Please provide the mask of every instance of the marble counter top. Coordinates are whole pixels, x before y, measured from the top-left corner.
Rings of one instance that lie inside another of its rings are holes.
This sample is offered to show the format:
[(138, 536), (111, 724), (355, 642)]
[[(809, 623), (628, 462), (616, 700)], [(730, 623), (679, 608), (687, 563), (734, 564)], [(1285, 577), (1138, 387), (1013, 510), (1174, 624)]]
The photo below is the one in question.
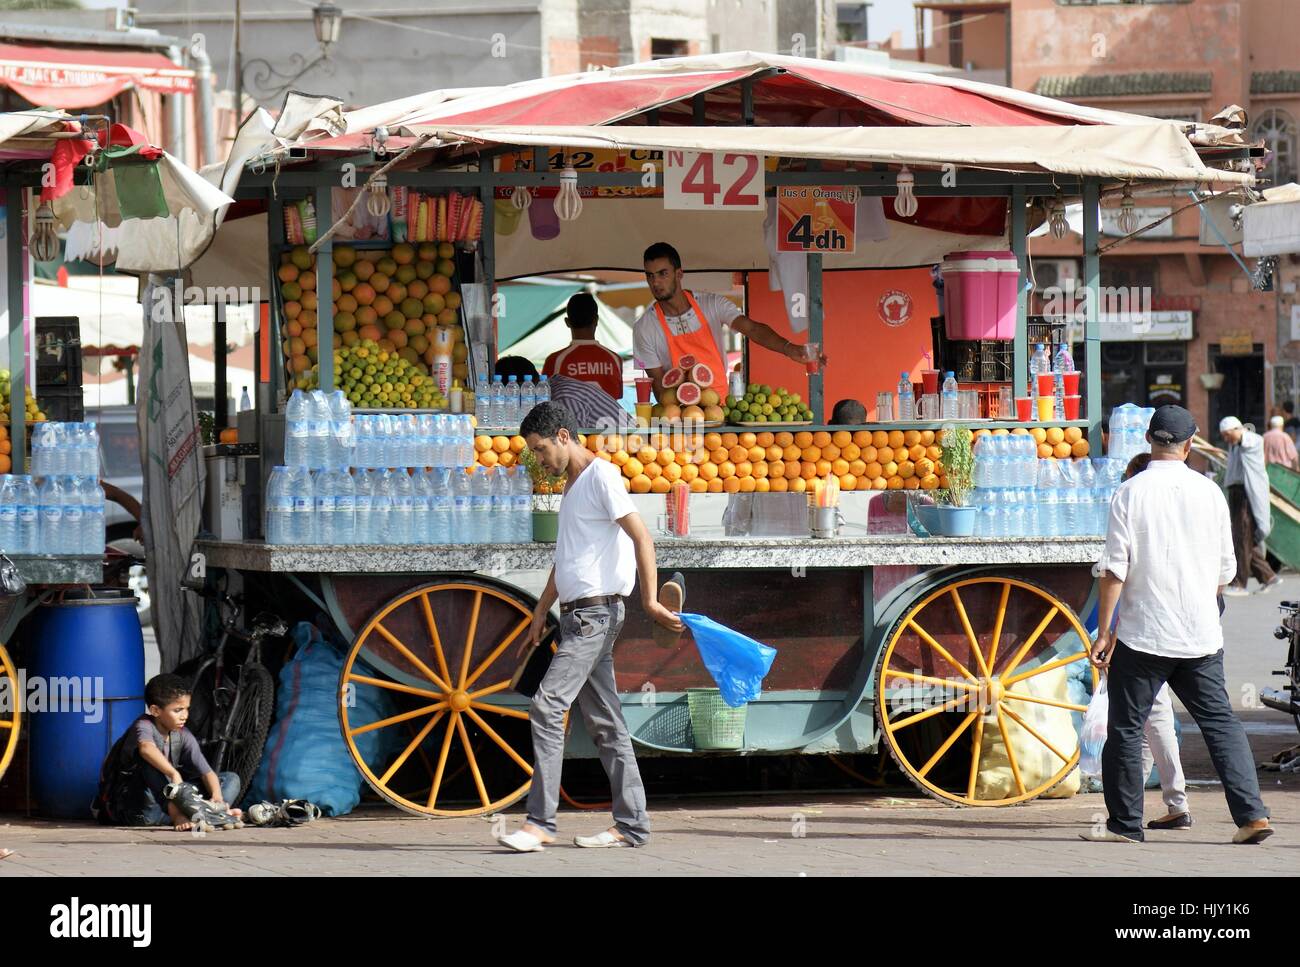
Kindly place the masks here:
[[(784, 538), (656, 540), (656, 557), (659, 568), (703, 569), (726, 568), (850, 568), (891, 565), (943, 566), (970, 564), (1093, 564), (1101, 555), (1103, 540), (1094, 537), (993, 539), (973, 538), (917, 538), (907, 534), (834, 539)], [(549, 569), (555, 552), (553, 544), (317, 546), (266, 545), (261, 543), (198, 541), (195, 550), (205, 555), (207, 566), (256, 572), (339, 573), (421, 573)]]

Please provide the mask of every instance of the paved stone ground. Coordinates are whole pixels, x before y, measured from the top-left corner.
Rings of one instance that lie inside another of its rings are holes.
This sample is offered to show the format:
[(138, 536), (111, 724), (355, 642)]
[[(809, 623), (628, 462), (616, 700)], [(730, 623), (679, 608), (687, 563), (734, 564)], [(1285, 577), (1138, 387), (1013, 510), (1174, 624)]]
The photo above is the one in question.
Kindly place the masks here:
[[(531, 856), (502, 853), (494, 842), (491, 819), (424, 820), (385, 806), (365, 806), (350, 816), (297, 829), (239, 830), (198, 837), (161, 830), (112, 829), (0, 815), (0, 847), (15, 851), (0, 863), (0, 877), (79, 875), (151, 876), (182, 873), (222, 876), (329, 875), (727, 875), (1106, 875), (1110, 876), (1293, 875), (1300, 866), (1300, 774), (1261, 773), (1261, 786), (1278, 833), (1261, 847), (1231, 847), (1232, 825), (1200, 735), (1184, 714), (1183, 758), (1196, 825), (1191, 831), (1152, 833), (1143, 847), (1083, 843), (1077, 834), (1105, 817), (1100, 794), (1000, 809), (955, 809), (913, 794), (910, 789), (829, 794), (741, 795), (703, 800), (650, 795), (655, 838), (645, 849), (589, 851), (563, 844)], [(1283, 591), (1230, 600), (1225, 618), (1228, 686), (1248, 730), (1257, 761), (1300, 742), (1294, 723), (1281, 714), (1252, 706), (1253, 689), (1281, 684), (1269, 673), (1280, 666), (1286, 647), (1271, 637), (1279, 599), (1300, 597), (1300, 576), (1286, 575)], [(565, 810), (559, 816), (563, 837), (608, 826), (608, 814)], [(1162, 814), (1158, 792), (1147, 792), (1147, 816)], [(517, 805), (503, 819), (513, 828), (523, 818)]]

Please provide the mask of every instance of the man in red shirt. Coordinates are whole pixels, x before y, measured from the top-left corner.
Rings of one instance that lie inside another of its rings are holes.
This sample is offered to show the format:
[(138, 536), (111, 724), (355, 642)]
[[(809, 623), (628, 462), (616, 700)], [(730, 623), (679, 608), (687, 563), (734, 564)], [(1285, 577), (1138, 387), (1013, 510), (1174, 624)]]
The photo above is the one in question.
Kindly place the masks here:
[(597, 384), (616, 401), (623, 396), (622, 361), (616, 353), (600, 345), (595, 338), (598, 312), (596, 299), (586, 292), (573, 295), (567, 304), (566, 323), (572, 333), (572, 340), (569, 346), (552, 354), (545, 360), (542, 371), (547, 376), (560, 375)]

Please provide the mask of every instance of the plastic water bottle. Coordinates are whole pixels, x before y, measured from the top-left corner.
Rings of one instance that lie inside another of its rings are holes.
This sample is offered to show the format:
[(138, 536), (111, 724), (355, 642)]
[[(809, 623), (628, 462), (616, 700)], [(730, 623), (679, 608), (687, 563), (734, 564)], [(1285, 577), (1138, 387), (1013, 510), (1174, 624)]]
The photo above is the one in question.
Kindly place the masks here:
[(489, 543), (491, 539), (491, 514), (492, 510), (491, 491), (491, 482), (486, 469), (475, 467), (470, 477), (470, 492), (471, 496), (470, 509), (471, 524), (469, 530), (471, 543)]
[(915, 419), (915, 403), (913, 387), (907, 372), (902, 372), (898, 386), (898, 411), (897, 418), (901, 421), (910, 421)]
[(39, 521), (39, 543), (45, 554), (64, 554), (63, 513), (63, 489), (61, 475), (53, 474), (43, 479), (38, 492)]
[(414, 544), (418, 542), (415, 530), (416, 523), (415, 506), (415, 491), (411, 476), (406, 470), (400, 469), (393, 472), (392, 478), (393, 494), (393, 520), (390, 526), (390, 542), (396, 544)]
[(941, 418), (945, 420), (959, 418), (958, 388), (954, 372), (948, 371), (945, 376), (941, 392)]
[(292, 501), (292, 510), (286, 535), (287, 543), (298, 545), (310, 544), (313, 540), (314, 498), (314, 489), (311, 471), (304, 467), (291, 467), (288, 472), (289, 476), (287, 488)]
[(18, 506), (18, 488), (19, 477), (7, 474), (0, 478), (0, 549), (8, 553), (19, 553)]
[(502, 425), (506, 427), (517, 427), (520, 421), (521, 389), (515, 376), (511, 374), (505, 387), (504, 421)]
[(1058, 349), (1053, 361), (1052, 372), (1061, 374), (1074, 372), (1074, 362), (1067, 342), (1062, 342)]
[(330, 430), (331, 418), (329, 403), (323, 391), (313, 389), (308, 397), (308, 450), (307, 465), (310, 469), (317, 470), (328, 468), (330, 461)]
[(474, 448), (474, 429), (468, 415), (461, 415), (454, 418), (457, 426), (455, 460), (454, 466), (462, 468), (471, 466), (475, 463)]
[(520, 422), (537, 405), (537, 397), (536, 388), (531, 375), (525, 375), (523, 385), (520, 391)]
[(513, 492), (514, 500), (515, 540), (521, 543), (528, 543), (532, 541), (532, 480), (526, 468), (516, 466)]
[(302, 390), (295, 389), (291, 395), (286, 408), (285, 466), (296, 467), (306, 466), (308, 461), (309, 413), (309, 399)]
[(1079, 513), (1078, 490), (1073, 479), (1066, 477), (1060, 490), (1060, 507), (1061, 527), (1060, 536), (1076, 536), (1080, 533), (1079, 528)]
[(485, 428), (491, 425), (491, 414), (492, 398), (486, 374), (479, 374), (476, 385), (475, 402), (475, 417), (479, 428)]
[(97, 475), (87, 475), (80, 478), (79, 502), (83, 508), (82, 537), (80, 543), (84, 553), (94, 556), (102, 555), (106, 543), (105, 526), (105, 497)]
[(548, 403), (551, 401), (551, 387), (549, 383), (547, 375), (541, 375), (537, 390), (537, 404)]
[(334, 472), (334, 532), (327, 537), (330, 543), (342, 545), (352, 545), (356, 543), (356, 484), (351, 474), (345, 469)]
[(354, 479), (354, 541), (358, 544), (370, 544), (377, 543), (373, 535), (372, 516), (374, 488), (374, 472), (366, 468), (357, 473)]
[(506, 392), (503, 376), (497, 375), (493, 377), (489, 426), (496, 428), (505, 426)]
[(245, 411), (252, 409), (251, 399), (249, 394), (248, 387), (243, 387), (242, 390), (238, 408), (239, 413)]
[(1040, 535), (1048, 537), (1061, 535), (1060, 520), (1059, 494), (1056, 486), (1057, 480), (1054, 463), (1047, 460), (1039, 460), (1037, 488), (1039, 507), (1038, 518)]
[(327, 396), (330, 412), (331, 452), (330, 469), (344, 470), (349, 467), (355, 455), (355, 430), (353, 425), (351, 404), (343, 390), (334, 390)]
[(470, 476), (468, 471), (457, 466), (450, 471), (452, 501), (451, 544), (467, 544), (472, 542), (471, 527), (471, 507)]
[(100, 437), (96, 422), (88, 422), (87, 427), (87, 440), (88, 456), (86, 468), (84, 472), (98, 478), (100, 474)]
[(1030, 361), (1030, 396), (1036, 398), (1039, 394), (1037, 377), (1041, 374), (1045, 374), (1051, 372), (1051, 362), (1044, 344), (1036, 344), (1035, 350)]
[(287, 491), (287, 468), (280, 466), (274, 467), (268, 479), (265, 498), (265, 539), (268, 544), (287, 544), (286, 536), (289, 525), (289, 516), (292, 512), (292, 500)]
[(31, 475), (21, 475), (16, 478), (17, 482), (14, 488), (18, 511), (18, 534), (15, 548), (19, 553), (30, 554), (38, 553), (40, 548), (39, 527), (39, 499), (38, 492)]
[(310, 544), (333, 544), (334, 522), (334, 480), (332, 471), (324, 470), (315, 472), (313, 476), (313, 517)]
[(61, 477), (63, 514), (63, 525), (61, 554), (83, 554), (82, 542), (84, 535), (84, 508), (80, 501), (80, 476), (70, 474)]
[(429, 523), (426, 532), (427, 542), (433, 544), (452, 544), (452, 512), (451, 471), (444, 468), (434, 468), (426, 476), (429, 507), (428, 515)]
[(512, 516), (513, 504), (511, 482), (504, 467), (496, 467), (489, 470), (491, 508), (489, 541), (496, 544), (509, 543), (513, 535), (513, 523)]

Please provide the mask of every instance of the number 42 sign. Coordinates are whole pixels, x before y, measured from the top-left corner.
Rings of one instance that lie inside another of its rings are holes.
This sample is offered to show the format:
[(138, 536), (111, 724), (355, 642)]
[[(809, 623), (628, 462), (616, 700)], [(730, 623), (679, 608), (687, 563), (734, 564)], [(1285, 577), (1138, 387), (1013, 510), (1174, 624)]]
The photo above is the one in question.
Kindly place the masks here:
[(664, 153), (664, 201), (666, 210), (766, 211), (763, 155), (726, 152), (695, 152), (668, 149)]

